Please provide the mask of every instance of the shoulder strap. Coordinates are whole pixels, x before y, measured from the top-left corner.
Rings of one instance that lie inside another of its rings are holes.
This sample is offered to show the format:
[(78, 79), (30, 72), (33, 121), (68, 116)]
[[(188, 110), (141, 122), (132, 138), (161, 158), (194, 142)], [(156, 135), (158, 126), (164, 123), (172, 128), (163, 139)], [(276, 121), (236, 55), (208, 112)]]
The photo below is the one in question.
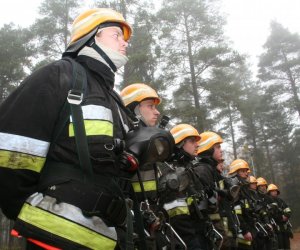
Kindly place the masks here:
[(78, 63), (71, 59), (68, 60), (72, 63), (73, 76), (72, 85), (72, 89), (68, 93), (67, 102), (70, 104), (72, 120), (74, 131), (76, 144), (80, 165), (86, 180), (93, 180), (93, 175), (92, 166), (90, 161), (90, 157), (87, 140), (84, 123), (83, 115), (81, 106), (82, 100), (83, 102), (84, 90), (87, 85), (87, 78), (85, 69)]
[(72, 80), (68, 94), (67, 99), (64, 104), (59, 116), (58, 121), (54, 130), (52, 137), (51, 145), (49, 151), (50, 153), (53, 149), (54, 145), (66, 124), (67, 124), (70, 114), (71, 114), (73, 122), (74, 131), (76, 144), (79, 160), (80, 166), (84, 175), (85, 175), (85, 179), (93, 179), (92, 169), (86, 136), (81, 106), (84, 96), (85, 90), (87, 86), (87, 78), (86, 73), (83, 67), (72, 58), (66, 57), (62, 59), (71, 63), (72, 67)]

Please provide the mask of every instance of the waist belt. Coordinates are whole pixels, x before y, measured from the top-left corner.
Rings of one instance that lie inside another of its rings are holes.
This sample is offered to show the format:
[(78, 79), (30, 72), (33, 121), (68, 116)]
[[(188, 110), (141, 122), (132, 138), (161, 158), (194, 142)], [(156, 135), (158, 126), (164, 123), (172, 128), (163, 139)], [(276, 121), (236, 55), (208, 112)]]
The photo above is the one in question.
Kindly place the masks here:
[(85, 186), (83, 182), (71, 180), (73, 181), (69, 181), (51, 187), (47, 190), (43, 192), (45, 194), (51, 197), (56, 198), (58, 203), (62, 202), (70, 204), (75, 206), (81, 209), (84, 213), (92, 215), (97, 215), (101, 217), (105, 216), (105, 215), (110, 204), (116, 200), (120, 200), (120, 202), (124, 202), (119, 197), (108, 194), (100, 190), (94, 189), (90, 186), (86, 185)]
[(52, 197), (57, 199), (58, 202), (63, 202), (74, 205), (84, 211), (84, 212), (101, 216), (105, 215), (110, 204), (117, 201), (124, 202), (117, 194), (112, 194), (115, 192), (111, 186), (113, 176), (100, 176), (94, 175), (94, 183), (89, 184), (84, 183), (84, 176), (81, 169), (69, 164), (51, 161), (47, 161), (41, 173), (39, 185), (39, 191)]

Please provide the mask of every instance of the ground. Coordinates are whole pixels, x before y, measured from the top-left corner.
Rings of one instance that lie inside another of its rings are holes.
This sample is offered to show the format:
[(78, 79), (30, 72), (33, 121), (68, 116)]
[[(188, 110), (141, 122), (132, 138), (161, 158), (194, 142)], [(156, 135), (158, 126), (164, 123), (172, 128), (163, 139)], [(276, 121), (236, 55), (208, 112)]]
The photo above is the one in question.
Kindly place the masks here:
[(294, 237), (291, 241), (291, 250), (300, 250), (300, 233), (294, 233)]

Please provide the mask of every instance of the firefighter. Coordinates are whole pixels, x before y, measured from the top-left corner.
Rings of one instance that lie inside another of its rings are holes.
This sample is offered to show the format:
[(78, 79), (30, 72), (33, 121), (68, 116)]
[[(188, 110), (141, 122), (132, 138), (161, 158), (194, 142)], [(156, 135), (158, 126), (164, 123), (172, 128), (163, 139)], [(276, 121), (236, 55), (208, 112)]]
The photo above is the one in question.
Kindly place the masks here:
[[(155, 242), (155, 236), (157, 233), (155, 230), (158, 225), (158, 222), (155, 213), (157, 209), (156, 205), (158, 200), (157, 187), (157, 182), (158, 178), (157, 173), (157, 168), (156, 164), (148, 164), (140, 167), (135, 175), (131, 179), (132, 186), (134, 194), (130, 194), (130, 196), (135, 195), (134, 200), (137, 204), (133, 204), (136, 206), (135, 214), (138, 214), (138, 209), (142, 208), (143, 225), (142, 226), (152, 238), (147, 238), (147, 248), (152, 249), (156, 247), (150, 245), (159, 245), (161, 242)], [(126, 107), (139, 118), (139, 126), (146, 127), (153, 127), (157, 125), (160, 113), (157, 109), (157, 105), (160, 104), (161, 100), (156, 91), (148, 85), (143, 83), (135, 83), (129, 85), (122, 90), (120, 94)], [(143, 232), (140, 228), (136, 230), (140, 237), (142, 237)], [(137, 220), (137, 224), (142, 222)], [(131, 189), (129, 188), (129, 194)]]
[(237, 217), (235, 215), (233, 210), (234, 202), (238, 199), (239, 195), (240, 188), (238, 182), (232, 182), (231, 178), (226, 177), (223, 172), (224, 170), (224, 158), (217, 164), (217, 169), (220, 174), (223, 178), (218, 183), (219, 187), (218, 191), (219, 197), (218, 196), (219, 204), (219, 208), (221, 219), (223, 223), (224, 228), (223, 243), (221, 249), (226, 250), (224, 249), (228, 249), (232, 250), (237, 248), (236, 240), (239, 228)]
[(277, 244), (278, 244), (277, 240), (277, 236), (275, 233), (277, 226), (275, 222), (273, 217), (274, 215), (273, 210), (272, 201), (271, 197), (267, 194), (267, 190), (268, 184), (266, 180), (262, 177), (258, 177), (257, 180), (257, 188), (258, 194), (267, 213), (268, 221), (266, 224), (266, 229), (268, 233), (268, 237), (264, 237), (264, 245), (266, 250), (278, 249), (277, 248)]
[[(194, 170), (199, 180), (204, 187), (206, 193), (208, 205), (205, 212), (209, 218), (209, 220), (205, 219), (206, 223), (201, 222), (197, 224), (198, 235), (203, 249), (210, 249), (218, 245), (222, 244), (223, 239), (226, 235), (224, 226), (227, 222), (223, 221), (220, 214), (218, 201), (221, 196), (217, 193), (224, 188), (222, 184), (224, 180), (217, 168), (218, 164), (223, 160), (221, 145), (224, 141), (216, 132), (207, 131), (200, 134), (201, 138), (199, 142), (197, 153), (197, 162), (194, 167)], [(228, 219), (224, 213), (224, 218)], [(225, 242), (227, 242), (227, 238)]]
[[(153, 127), (157, 125), (159, 118), (160, 113), (157, 109), (157, 105), (160, 104), (161, 100), (155, 90), (149, 86), (145, 84), (141, 83), (137, 83), (129, 85), (122, 90), (120, 94), (126, 107), (132, 112), (140, 119), (139, 126), (144, 126)], [(139, 202), (144, 201), (145, 195), (147, 199), (151, 204), (155, 204), (157, 200), (157, 195), (156, 170), (154, 164), (149, 166), (144, 166), (140, 168), (140, 176), (143, 183), (143, 189), (144, 193), (142, 195), (142, 190), (137, 173), (132, 179), (132, 185), (135, 192), (137, 196)]]
[(254, 176), (250, 176), (249, 179), (249, 189), (254, 191), (257, 192), (257, 180)]
[(290, 249), (290, 242), (289, 238), (293, 237), (291, 224), (289, 221), (289, 219), (291, 215), (291, 210), (287, 204), (286, 205), (285, 201), (278, 197), (280, 193), (279, 189), (278, 188), (275, 184), (269, 184), (267, 190), (268, 195), (271, 197), (272, 201), (274, 219), (277, 225), (276, 231), (278, 242), (278, 249)]
[[(132, 149), (133, 139), (141, 131), (131, 130), (134, 118), (127, 113), (120, 97), (113, 89), (114, 85), (115, 71), (127, 63), (126, 51), (132, 30), (121, 14), (109, 8), (95, 8), (83, 12), (73, 22), (70, 42), (63, 54), (63, 59), (41, 68), (25, 79), (21, 86), (8, 97), (0, 107), (0, 176), (1, 180), (0, 205), (4, 213), (11, 219), (16, 219), (13, 235), (22, 236), (28, 239), (28, 249), (44, 248), (67, 249), (114, 249), (115, 247), (131, 249), (132, 234), (128, 233), (127, 242), (124, 237), (126, 228), (130, 229), (130, 213), (128, 205), (118, 184), (118, 179), (127, 173), (128, 167), (137, 168), (137, 163), (125, 150)], [(170, 134), (169, 145), (171, 146), (173, 139)], [(123, 141), (129, 140), (125, 149)], [(1, 142), (6, 142), (4, 148)]]
[(197, 154), (198, 141), (200, 140), (200, 136), (197, 130), (192, 126), (188, 124), (180, 124), (173, 127), (170, 131), (175, 140), (175, 145), (176, 145), (172, 159), (163, 165), (160, 165), (159, 170), (161, 174), (159, 181), (160, 205), (164, 209), (167, 220), (178, 234), (180, 238), (184, 241), (184, 246), (182, 243), (180, 249), (188, 248), (186, 249), (195, 249), (200, 250), (202, 247), (199, 242), (192, 217), (190, 213), (188, 204), (189, 188), (189, 177), (187, 173), (192, 166), (192, 162)]
[(228, 176), (231, 178), (237, 178), (239, 181), (241, 186), (239, 198), (234, 207), (234, 211), (238, 218), (240, 231), (237, 238), (238, 249), (253, 249), (254, 223), (251, 211), (250, 203), (250, 199), (248, 190), (248, 186), (249, 182), (248, 183), (249, 166), (247, 162), (241, 159), (236, 159), (230, 164), (229, 169)]
[(249, 190), (250, 206), (252, 211), (252, 215), (255, 222), (254, 227), (255, 228), (254, 237), (253, 247), (258, 250), (260, 249), (264, 249), (265, 245), (266, 238), (270, 237), (269, 236), (269, 232), (268, 231), (270, 227), (270, 222), (268, 216), (267, 210), (265, 206), (263, 201), (259, 195), (257, 191), (257, 180), (254, 176), (250, 176), (249, 181)]

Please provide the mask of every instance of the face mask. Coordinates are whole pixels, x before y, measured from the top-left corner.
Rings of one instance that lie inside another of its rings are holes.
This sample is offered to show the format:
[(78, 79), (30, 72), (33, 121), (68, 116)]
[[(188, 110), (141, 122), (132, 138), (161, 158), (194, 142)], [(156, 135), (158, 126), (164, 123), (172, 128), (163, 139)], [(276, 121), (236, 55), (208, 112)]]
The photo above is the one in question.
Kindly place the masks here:
[(124, 55), (123, 55), (116, 51), (101, 44), (102, 43), (96, 41), (96, 45), (100, 47), (107, 55), (115, 65), (117, 69), (121, 68), (123, 66), (127, 63), (128, 59), (128, 57)]

